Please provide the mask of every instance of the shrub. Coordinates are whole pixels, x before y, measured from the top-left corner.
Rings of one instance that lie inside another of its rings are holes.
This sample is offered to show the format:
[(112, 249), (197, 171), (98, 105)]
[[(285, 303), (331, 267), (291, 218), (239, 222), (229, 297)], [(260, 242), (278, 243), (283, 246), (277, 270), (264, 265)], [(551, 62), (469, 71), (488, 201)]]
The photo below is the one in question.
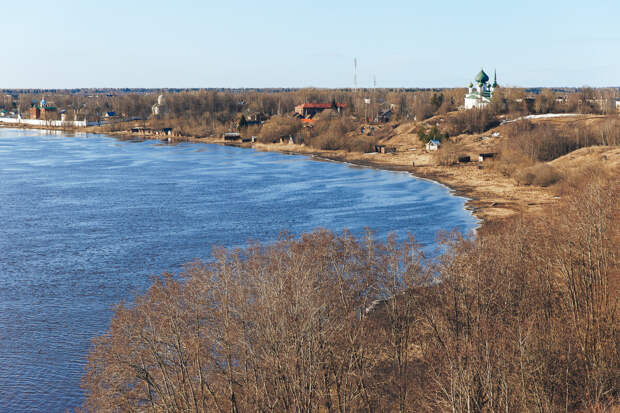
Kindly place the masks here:
[(534, 185), (544, 187), (552, 185), (560, 181), (562, 177), (560, 173), (552, 166), (545, 164), (538, 164), (524, 169), (517, 174), (516, 177), (517, 182), (522, 185)]
[(297, 119), (284, 116), (274, 116), (262, 126), (259, 136), (259, 141), (265, 143), (271, 143), (278, 142), (282, 136), (296, 135), (301, 130), (301, 122)]
[(319, 149), (326, 150), (336, 150), (344, 148), (344, 141), (343, 137), (333, 136), (329, 134), (324, 134), (313, 138), (311, 141), (311, 146)]
[(374, 152), (377, 139), (372, 137), (365, 138), (356, 138), (350, 141), (345, 142), (345, 146), (348, 152), (361, 152), (363, 153)]
[(463, 146), (458, 144), (449, 142), (445, 142), (440, 149), (436, 154), (436, 158), (439, 164), (445, 166), (456, 164), (459, 158), (464, 156)]
[(447, 118), (447, 131), (450, 136), (454, 136), (465, 133), (480, 133), (498, 125), (499, 123), (496, 114), (489, 109), (471, 109), (456, 113), (455, 115)]
[(352, 151), (354, 147), (359, 147), (359, 143), (354, 146), (347, 138), (346, 135), (355, 129), (355, 124), (349, 119), (345, 117), (339, 116), (333, 111), (327, 110), (322, 113), (320, 117), (315, 123), (308, 141), (309, 145), (313, 147), (325, 150), (334, 150), (343, 149)]
[(499, 171), (502, 175), (510, 177), (514, 176), (519, 172), (533, 164), (532, 160), (520, 151), (509, 147), (503, 147), (501, 150), (500, 155), (494, 162), (490, 163), (493, 168)]

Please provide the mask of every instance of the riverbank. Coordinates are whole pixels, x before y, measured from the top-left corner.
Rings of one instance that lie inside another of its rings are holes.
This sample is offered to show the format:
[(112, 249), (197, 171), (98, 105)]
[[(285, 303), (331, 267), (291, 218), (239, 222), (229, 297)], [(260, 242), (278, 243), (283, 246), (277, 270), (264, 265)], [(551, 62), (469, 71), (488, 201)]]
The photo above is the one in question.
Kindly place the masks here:
[[(320, 159), (385, 170), (407, 172), (415, 177), (434, 181), (444, 185), (453, 191), (455, 195), (467, 198), (466, 206), (481, 222), (481, 226), (521, 213), (538, 211), (544, 205), (554, 202), (553, 196), (533, 187), (519, 187), (509, 179), (501, 177), (484, 169), (479, 169), (479, 165), (473, 163), (450, 166), (443, 166), (420, 163), (420, 156), (400, 153), (383, 154), (377, 153), (370, 154), (350, 152), (339, 150), (322, 150), (294, 144), (232, 143), (221, 139), (184, 137), (170, 137), (169, 143), (182, 142), (205, 143), (256, 149), (262, 151), (311, 156)], [(117, 134), (111, 133), (115, 136), (145, 137), (151, 139), (163, 139), (159, 136)]]
[(446, 186), (458, 196), (467, 198), (466, 206), (481, 222), (481, 230), (487, 225), (515, 215), (537, 213), (546, 205), (555, 203), (557, 198), (549, 188), (530, 186), (520, 186), (511, 178), (503, 176), (488, 166), (475, 162), (446, 166), (435, 164), (431, 155), (421, 150), (417, 151), (389, 153), (360, 153), (341, 150), (321, 150), (302, 145), (286, 143), (282, 144), (246, 143), (227, 142), (222, 139), (147, 135), (139, 134), (109, 133), (116, 136), (142, 137), (152, 139), (167, 139), (170, 143), (181, 142), (208, 143), (290, 154), (304, 155), (326, 160), (385, 170), (407, 172), (415, 177), (434, 181)]
[(551, 191), (538, 187), (526, 187), (518, 186), (514, 181), (476, 163), (460, 164), (448, 166), (434, 165), (424, 161), (425, 155), (402, 153), (382, 154), (378, 153), (374, 154), (353, 153), (342, 151), (331, 151), (317, 150), (296, 145), (278, 144), (267, 145), (255, 143), (254, 148), (258, 150), (275, 151), (286, 153), (304, 154), (341, 162), (387, 170), (402, 171), (408, 172), (416, 177), (438, 182), (450, 188), (457, 195), (468, 199), (466, 206), (483, 223), (491, 223), (517, 214), (538, 212), (543, 206), (554, 202), (554, 197)]
[[(152, 134), (119, 132), (106, 132), (89, 127), (64, 129), (71, 132), (97, 133), (123, 138), (134, 138), (165, 140), (171, 143), (181, 142), (206, 143), (257, 149), (255, 150), (305, 155), (317, 158), (386, 170), (407, 172), (419, 178), (435, 181), (448, 187), (457, 195), (467, 198), (466, 206), (481, 222), (481, 230), (487, 225), (515, 215), (537, 213), (546, 205), (556, 202), (557, 198), (549, 188), (530, 186), (520, 186), (511, 178), (503, 176), (487, 165), (476, 162), (446, 166), (438, 165), (434, 160), (433, 156), (422, 149), (389, 153), (367, 153), (347, 152), (343, 150), (322, 150), (308, 147), (304, 145), (288, 144), (239, 143), (226, 141), (222, 139), (172, 136), (164, 136)], [(43, 128), (50, 130), (59, 130), (59, 128)], [(42, 129), (28, 127), (25, 129)], [(14, 128), (16, 125), (6, 125)]]

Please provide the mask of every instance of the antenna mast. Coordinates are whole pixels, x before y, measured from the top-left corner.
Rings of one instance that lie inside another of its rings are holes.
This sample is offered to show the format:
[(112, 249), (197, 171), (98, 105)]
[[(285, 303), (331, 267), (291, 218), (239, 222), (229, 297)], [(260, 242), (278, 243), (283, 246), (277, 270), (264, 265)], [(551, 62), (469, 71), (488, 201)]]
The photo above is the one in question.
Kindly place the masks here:
[(357, 58), (354, 58), (354, 91), (357, 92), (357, 85), (358, 73)]
[(376, 108), (378, 99), (377, 100), (376, 87), (376, 76), (377, 75), (373, 74), (373, 99), (371, 107), (371, 116), (373, 120), (375, 117)]

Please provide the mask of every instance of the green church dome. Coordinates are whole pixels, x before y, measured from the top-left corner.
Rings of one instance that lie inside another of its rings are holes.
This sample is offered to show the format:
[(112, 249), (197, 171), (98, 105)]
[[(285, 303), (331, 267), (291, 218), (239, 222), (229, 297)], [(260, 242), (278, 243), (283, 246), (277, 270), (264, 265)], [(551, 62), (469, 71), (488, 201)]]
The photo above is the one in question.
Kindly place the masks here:
[(485, 70), (481, 70), (477, 75), (475, 78), (476, 82), (485, 84), (484, 83), (488, 82), (489, 78), (487, 74), (483, 71)]

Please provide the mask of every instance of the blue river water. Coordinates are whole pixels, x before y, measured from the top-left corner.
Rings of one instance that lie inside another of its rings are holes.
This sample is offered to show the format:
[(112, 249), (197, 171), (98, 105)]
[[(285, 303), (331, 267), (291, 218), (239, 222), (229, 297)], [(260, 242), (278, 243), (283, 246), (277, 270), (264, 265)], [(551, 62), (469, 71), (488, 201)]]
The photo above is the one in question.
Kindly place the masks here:
[(368, 226), (381, 238), (394, 231), (401, 237), (413, 232), (419, 242), (431, 248), (437, 231), (456, 228), (467, 234), (478, 225), (474, 217), (464, 207), (465, 199), (451, 195), (446, 187), (402, 173), (375, 170), (297, 156), (204, 144), (163, 145), (157, 141), (125, 141), (105, 136), (26, 130), (0, 129), (0, 412), (60, 412), (80, 404), (83, 397), (79, 384), (91, 338), (104, 332), (112, 315), (112, 307), (122, 300), (130, 300), (149, 285), (149, 275), (180, 271), (184, 263), (200, 258), (208, 259), (212, 245), (243, 246), (250, 240), (273, 241), (283, 228), (297, 235), (321, 227), (339, 232), (346, 228), (360, 236)]

